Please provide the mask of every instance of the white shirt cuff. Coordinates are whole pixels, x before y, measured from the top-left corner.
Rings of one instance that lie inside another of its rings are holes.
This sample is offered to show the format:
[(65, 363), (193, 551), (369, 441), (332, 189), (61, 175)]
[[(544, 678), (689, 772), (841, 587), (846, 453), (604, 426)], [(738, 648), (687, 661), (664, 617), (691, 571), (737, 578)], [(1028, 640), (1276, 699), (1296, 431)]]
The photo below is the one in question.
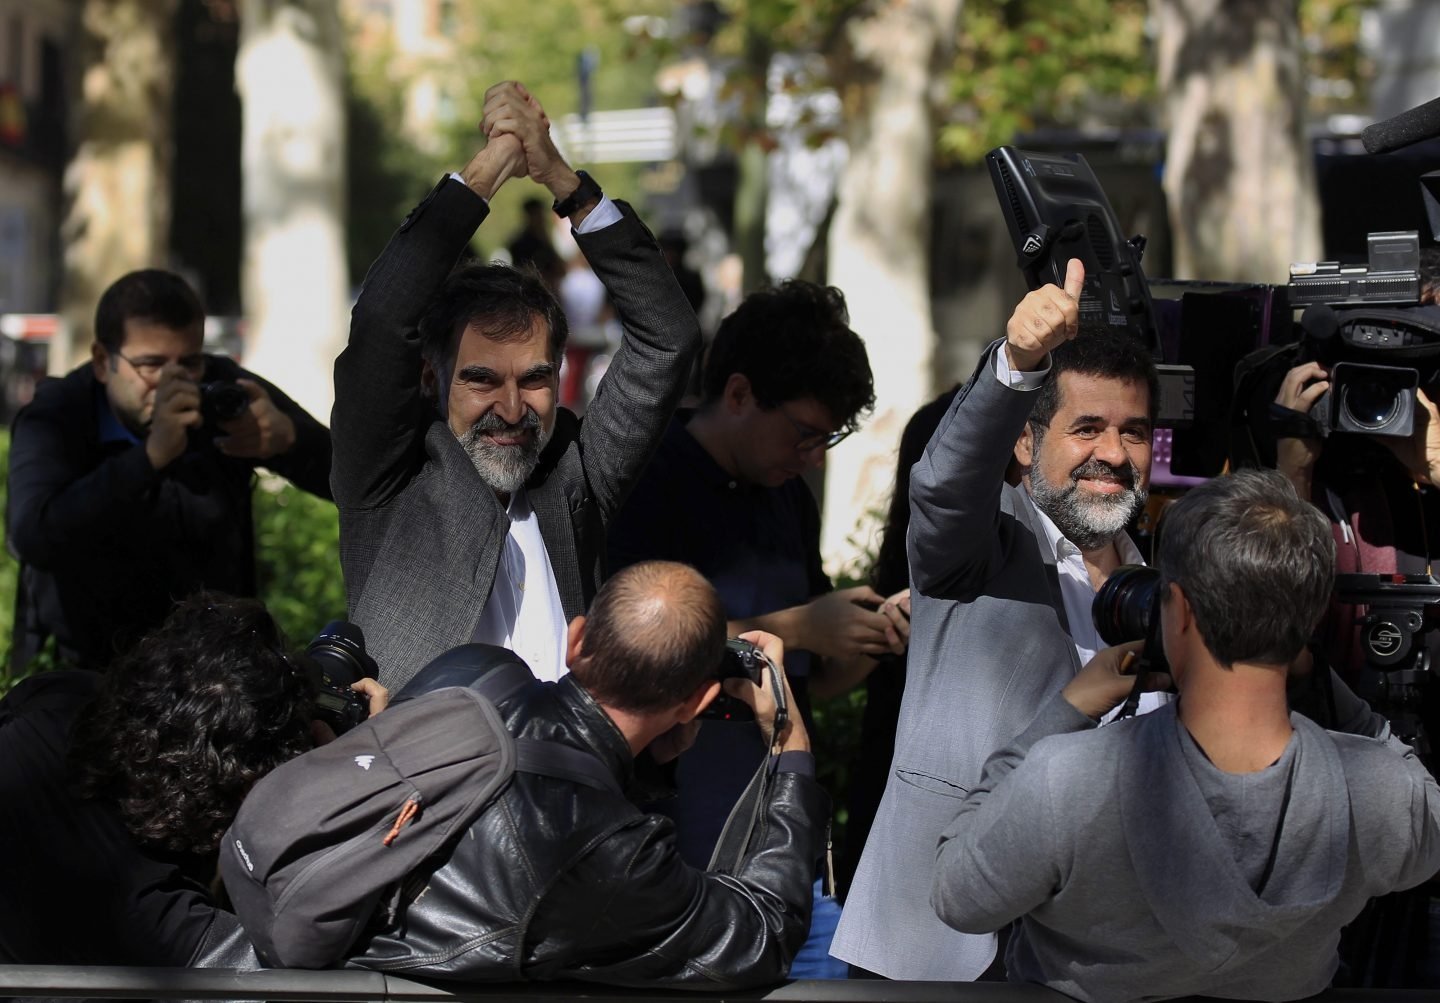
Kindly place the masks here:
[(590, 234), (618, 222), (623, 218), (621, 212), (608, 196), (602, 195), (600, 200), (575, 230), (578, 234)]
[(1051, 369), (1048, 354), (1045, 358), (1045, 366), (1041, 369), (1029, 372), (1011, 371), (1008, 355), (1003, 345), (995, 352), (995, 373), (1000, 382), (1010, 388), (1023, 391), (1031, 391), (1041, 388)]

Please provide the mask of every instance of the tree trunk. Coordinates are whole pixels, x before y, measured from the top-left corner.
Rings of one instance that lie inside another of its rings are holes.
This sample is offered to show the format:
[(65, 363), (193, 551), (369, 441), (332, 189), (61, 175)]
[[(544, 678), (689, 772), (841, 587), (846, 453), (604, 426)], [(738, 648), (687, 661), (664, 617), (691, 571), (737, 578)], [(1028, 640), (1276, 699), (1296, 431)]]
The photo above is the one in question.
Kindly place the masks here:
[(1285, 282), (1292, 261), (1317, 259), (1323, 253), (1313, 155), (1306, 134), (1303, 54), (1296, 0), (1156, 0), (1159, 81), (1169, 128), (1163, 186), (1169, 203), (1176, 275), (1181, 278)]
[(74, 123), (75, 148), (64, 175), (65, 217), (62, 225), (63, 259), (60, 295), (61, 329), (49, 348), (48, 364), (51, 374), (65, 373), (89, 354), (96, 301), (107, 286), (129, 270), (167, 264), (172, 152), (171, 135), (175, 70), (174, 31), (175, 0), (87, 0), (82, 7), (77, 51), (79, 94)]
[(769, 66), (773, 53), (769, 42), (753, 28), (747, 32), (740, 78), (747, 82), (750, 90), (742, 96), (742, 109), (739, 123), (740, 147), (737, 157), (737, 184), (734, 200), (734, 236), (735, 248), (742, 264), (742, 294), (747, 295), (769, 284), (766, 249), (766, 223), (769, 192), (769, 154), (773, 147), (768, 135)]
[(246, 321), (245, 364), (280, 386), (306, 409), (325, 422), (333, 400), (332, 366), (347, 337), (349, 295), (344, 240), (345, 169), (343, 33), (335, 0), (244, 0), (236, 77), (243, 108), (242, 151), (244, 250), (242, 265), (242, 296)]
[(929, 289), (932, 174), (935, 137), (935, 101), (952, 55), (961, 0), (887, 0), (847, 25), (844, 62), (833, 75), (841, 93), (847, 127), (848, 160), (840, 178), (828, 242), (828, 281), (846, 293), (853, 328), (865, 341), (875, 379), (876, 410), (860, 431), (831, 453), (827, 461), (822, 551), (830, 566), (853, 563), (857, 544), (865, 551), (875, 550), (874, 536), (894, 482), (896, 447), (906, 421), (931, 393), (934, 338)]

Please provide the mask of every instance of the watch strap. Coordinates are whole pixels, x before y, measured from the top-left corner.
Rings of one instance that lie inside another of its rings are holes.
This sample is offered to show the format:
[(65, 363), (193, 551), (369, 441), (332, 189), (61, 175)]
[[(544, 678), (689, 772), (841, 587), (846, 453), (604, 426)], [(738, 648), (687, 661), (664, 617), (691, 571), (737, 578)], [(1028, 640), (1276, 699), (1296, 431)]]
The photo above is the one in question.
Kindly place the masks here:
[(556, 200), (551, 207), (556, 215), (562, 218), (568, 218), (585, 205), (599, 201), (603, 196), (603, 192), (598, 183), (584, 170), (576, 172), (580, 183), (573, 192), (562, 200)]

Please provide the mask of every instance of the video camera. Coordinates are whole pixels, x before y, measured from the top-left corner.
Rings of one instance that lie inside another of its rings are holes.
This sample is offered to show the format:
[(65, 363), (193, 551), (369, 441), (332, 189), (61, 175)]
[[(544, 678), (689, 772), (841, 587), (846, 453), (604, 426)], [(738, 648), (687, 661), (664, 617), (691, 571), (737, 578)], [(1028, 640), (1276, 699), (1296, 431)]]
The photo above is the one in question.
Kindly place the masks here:
[[(1280, 315), (1236, 367), (1234, 426), (1262, 433), (1266, 451), (1276, 437), (1318, 438), (1339, 432), (1405, 438), (1413, 432), (1417, 388), (1440, 383), (1440, 307), (1420, 304), (1427, 277), (1422, 274), (1419, 230), (1371, 232), (1367, 236), (1367, 264), (1349, 265), (1334, 261), (1291, 264), (1289, 284), (1278, 288), (1292, 308), (1306, 307), (1298, 325), (1288, 325)], [(1271, 403), (1287, 370), (1310, 361), (1318, 362), (1327, 370), (1330, 389), (1303, 415)], [(1440, 232), (1440, 206), (1436, 206), (1434, 190), (1440, 182), (1440, 171), (1421, 175), (1419, 184), (1432, 232)], [(1262, 344), (1286, 347), (1265, 349)]]
[[(1360, 618), (1361, 638), (1367, 663), (1385, 673), (1427, 668), (1424, 647), (1415, 642), (1440, 623), (1440, 581), (1429, 575), (1352, 574), (1336, 575), (1335, 599), (1342, 603), (1366, 607), (1367, 612)], [(1109, 646), (1135, 641), (1146, 642), (1136, 671), (1168, 672), (1161, 636), (1158, 569), (1139, 565), (1125, 565), (1116, 569), (1102, 584), (1092, 603), (1092, 620), (1102, 640)]]
[(365, 695), (350, 689), (351, 685), (363, 678), (377, 678), (378, 666), (365, 649), (363, 633), (357, 625), (343, 620), (333, 620), (317, 634), (297, 661), (313, 684), (316, 694), (312, 711), (314, 718), (327, 723), (336, 735), (344, 734), (369, 716), (369, 702)]
[[(1274, 436), (1325, 437), (1335, 432), (1397, 437), (1410, 436), (1413, 426), (1416, 388), (1440, 382), (1440, 307), (1415, 305), (1401, 308), (1358, 306), (1311, 305), (1303, 314), (1299, 326), (1301, 339), (1296, 350), (1277, 355), (1266, 378), (1258, 382), (1247, 405), (1256, 412), (1264, 405), (1268, 410)], [(1308, 419), (1267, 402), (1287, 369), (1308, 361), (1319, 361), (1329, 373), (1330, 389), (1313, 406)]]

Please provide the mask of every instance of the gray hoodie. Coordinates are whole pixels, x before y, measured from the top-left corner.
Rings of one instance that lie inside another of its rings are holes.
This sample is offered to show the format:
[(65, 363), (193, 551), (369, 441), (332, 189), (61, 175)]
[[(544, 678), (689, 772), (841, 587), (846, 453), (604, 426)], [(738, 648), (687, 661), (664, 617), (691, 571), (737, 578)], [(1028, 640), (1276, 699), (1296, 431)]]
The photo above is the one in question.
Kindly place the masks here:
[[(1178, 721), (1176, 705), (1101, 729), (1057, 695), (1024, 732), (987, 762), (984, 778), (941, 837), (931, 902), (943, 921), (964, 932), (989, 932), (1020, 918), (1005, 959), (1010, 980), (1042, 983), (1080, 999), (1109, 1002), (1201, 995), (1262, 1000), (1296, 1000), (1326, 989), (1336, 968), (1339, 933), (1371, 897), (1417, 885), (1440, 869), (1440, 790), (1409, 748), (1391, 735), (1384, 721), (1335, 681), (1350, 729), (1378, 737), (1330, 732), (1297, 713), (1291, 716), (1295, 734), (1280, 761), (1248, 787), (1219, 777)], [(1267, 842), (1258, 854), (1242, 846), (1257, 834)]]

